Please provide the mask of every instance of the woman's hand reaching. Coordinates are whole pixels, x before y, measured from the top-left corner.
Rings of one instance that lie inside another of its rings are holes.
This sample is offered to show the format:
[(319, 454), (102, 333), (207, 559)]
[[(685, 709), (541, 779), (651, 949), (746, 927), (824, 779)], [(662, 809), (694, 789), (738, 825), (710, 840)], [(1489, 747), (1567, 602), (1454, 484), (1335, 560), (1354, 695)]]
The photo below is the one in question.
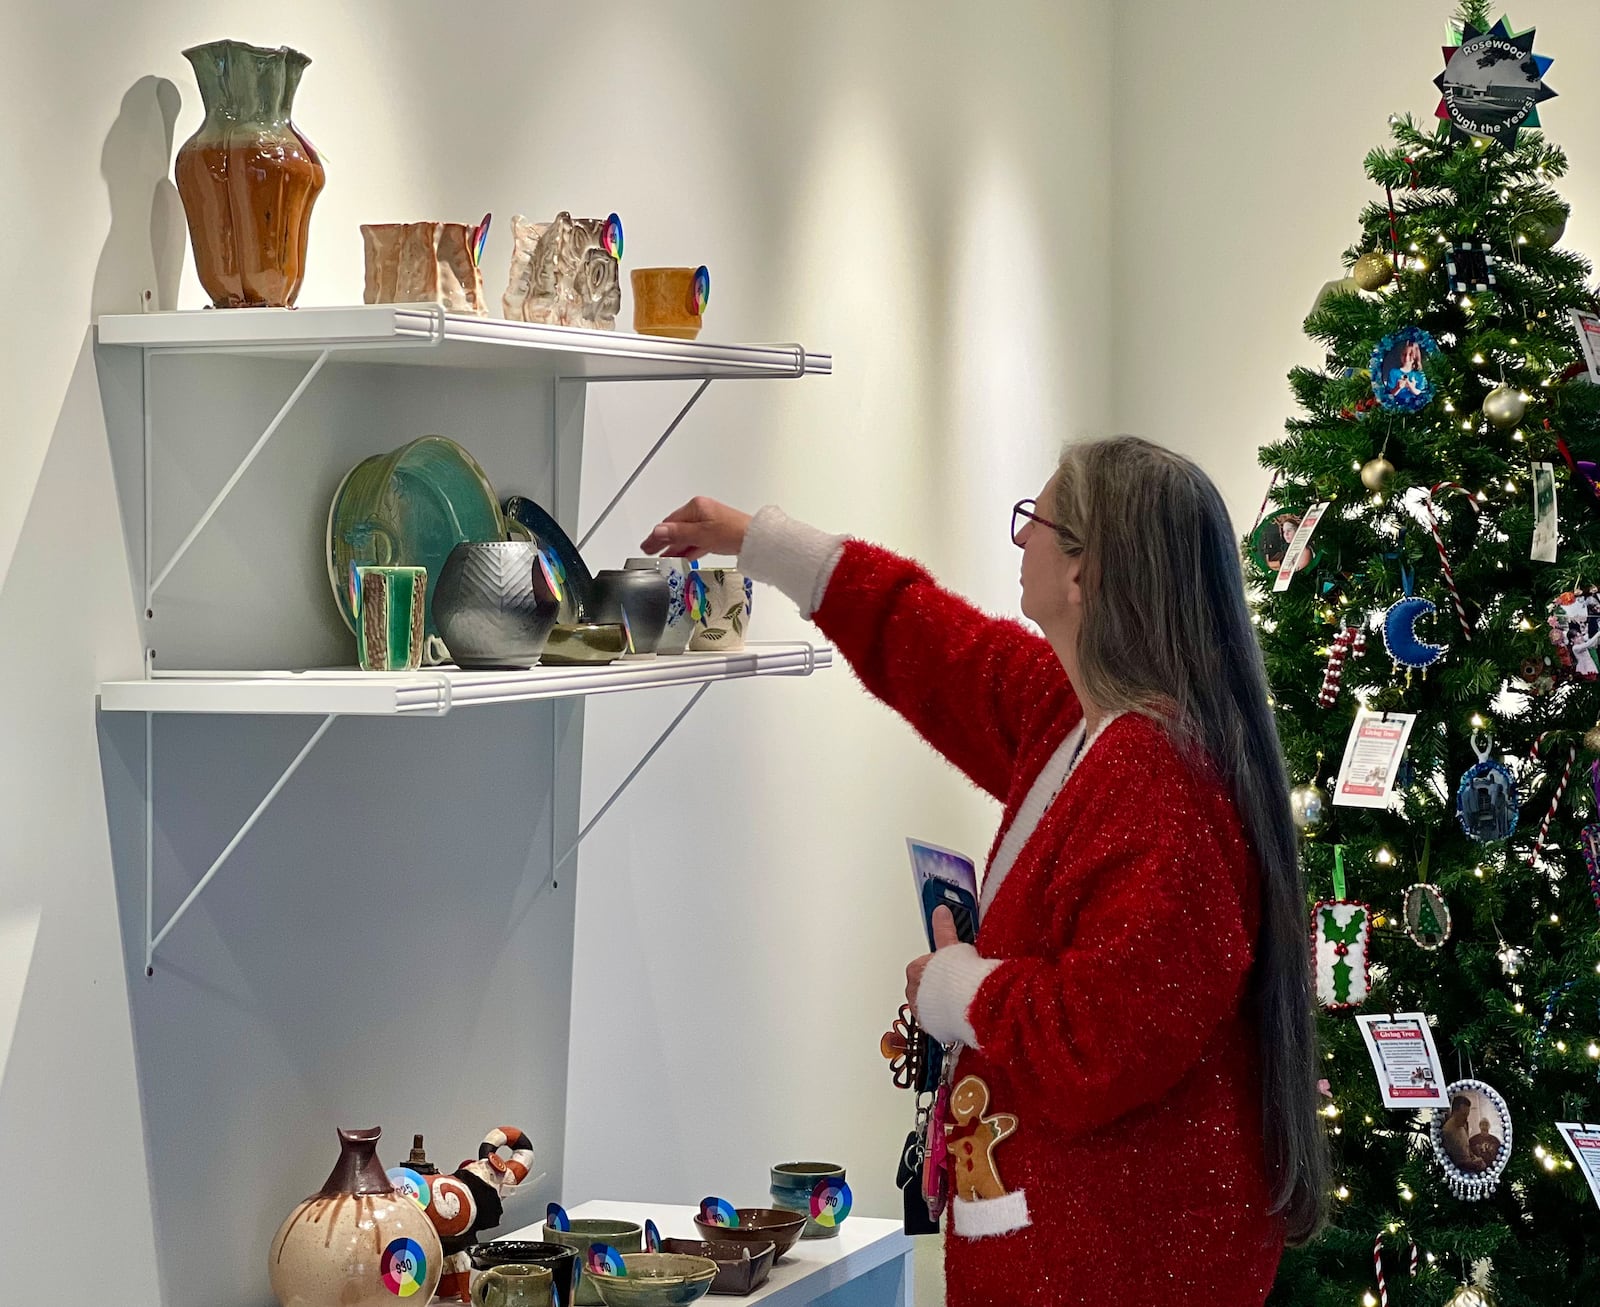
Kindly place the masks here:
[(646, 554), (678, 558), (697, 559), (709, 554), (739, 555), (752, 516), (707, 497), (699, 496), (670, 514), (652, 530), (640, 547)]

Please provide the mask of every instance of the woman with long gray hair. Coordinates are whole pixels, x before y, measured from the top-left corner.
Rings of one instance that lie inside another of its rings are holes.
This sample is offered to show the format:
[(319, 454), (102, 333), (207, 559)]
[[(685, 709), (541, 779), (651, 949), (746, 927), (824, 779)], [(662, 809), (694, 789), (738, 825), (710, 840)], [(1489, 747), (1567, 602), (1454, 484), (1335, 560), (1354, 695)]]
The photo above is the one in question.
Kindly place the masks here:
[(1042, 632), (986, 615), (938, 586), (917, 564), (870, 545), (800, 524), (769, 506), (753, 516), (698, 498), (655, 527), (644, 548), (677, 557), (736, 553), (746, 574), (782, 588), (829, 637), (868, 687), (1005, 809), (983, 880), (976, 944), (959, 943), (947, 909), (936, 914), (937, 949), (907, 967), (907, 997), (926, 1031), (959, 1050), (945, 1128), (954, 1194), (945, 1234), (949, 1307), (996, 1304), (1247, 1307), (1268, 1295), (1284, 1243), (1309, 1240), (1321, 1222), (1326, 1164), (1317, 1107), (1317, 1067), (1304, 898), (1286, 776), (1228, 514), (1216, 487), (1193, 462), (1142, 440), (1126, 437), (1070, 446), (1038, 497), (1013, 508), (1012, 537), (1022, 551), (1021, 610)]

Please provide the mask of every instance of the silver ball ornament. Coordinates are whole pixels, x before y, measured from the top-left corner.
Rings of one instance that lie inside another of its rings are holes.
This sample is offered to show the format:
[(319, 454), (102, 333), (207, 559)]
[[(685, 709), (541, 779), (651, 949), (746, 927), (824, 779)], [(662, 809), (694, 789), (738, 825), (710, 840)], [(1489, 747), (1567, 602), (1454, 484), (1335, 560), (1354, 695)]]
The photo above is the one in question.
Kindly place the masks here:
[(1330, 801), (1327, 793), (1319, 785), (1307, 784), (1294, 787), (1290, 793), (1291, 816), (1295, 826), (1308, 839), (1315, 839), (1322, 831), (1328, 822)]
[(1591, 753), (1600, 755), (1600, 721), (1586, 731), (1583, 737), (1583, 743), (1586, 750)]
[(1549, 249), (1559, 242), (1564, 235), (1570, 211), (1564, 211), (1553, 221), (1548, 223), (1536, 221), (1530, 223), (1525, 233), (1529, 243), (1539, 248)]
[(1379, 493), (1386, 492), (1392, 483), (1397, 469), (1387, 458), (1380, 455), (1364, 464), (1360, 470), (1360, 478), (1362, 483), (1368, 490)]
[(1521, 423), (1527, 411), (1528, 401), (1517, 388), (1502, 384), (1493, 389), (1483, 400), (1483, 413), (1490, 423), (1499, 428), (1512, 428)]

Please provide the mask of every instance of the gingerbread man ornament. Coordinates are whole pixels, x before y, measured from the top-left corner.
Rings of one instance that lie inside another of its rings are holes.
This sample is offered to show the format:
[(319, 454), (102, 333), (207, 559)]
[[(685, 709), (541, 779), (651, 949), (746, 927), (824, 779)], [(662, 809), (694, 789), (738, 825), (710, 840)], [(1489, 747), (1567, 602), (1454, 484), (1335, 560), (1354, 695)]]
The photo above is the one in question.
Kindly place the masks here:
[(1018, 1118), (1011, 1114), (986, 1115), (991, 1095), (987, 1084), (977, 1076), (966, 1076), (955, 1085), (949, 1102), (954, 1124), (947, 1128), (946, 1137), (956, 1196), (967, 1202), (1004, 1197), (1007, 1191), (996, 1170), (993, 1154), (995, 1146), (1018, 1130)]

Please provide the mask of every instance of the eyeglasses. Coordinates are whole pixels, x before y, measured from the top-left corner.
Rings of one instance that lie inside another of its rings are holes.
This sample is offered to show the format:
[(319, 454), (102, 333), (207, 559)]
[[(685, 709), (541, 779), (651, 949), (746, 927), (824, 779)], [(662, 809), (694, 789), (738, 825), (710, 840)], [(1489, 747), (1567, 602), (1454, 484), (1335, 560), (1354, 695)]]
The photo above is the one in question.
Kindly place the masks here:
[(1011, 530), (1011, 537), (1015, 545), (1022, 547), (1024, 543), (1019, 537), (1027, 522), (1033, 522), (1056, 532), (1069, 544), (1076, 544), (1076, 537), (1070, 530), (1036, 513), (1037, 501), (1033, 499), (1024, 499), (1015, 504), (1012, 511)]

